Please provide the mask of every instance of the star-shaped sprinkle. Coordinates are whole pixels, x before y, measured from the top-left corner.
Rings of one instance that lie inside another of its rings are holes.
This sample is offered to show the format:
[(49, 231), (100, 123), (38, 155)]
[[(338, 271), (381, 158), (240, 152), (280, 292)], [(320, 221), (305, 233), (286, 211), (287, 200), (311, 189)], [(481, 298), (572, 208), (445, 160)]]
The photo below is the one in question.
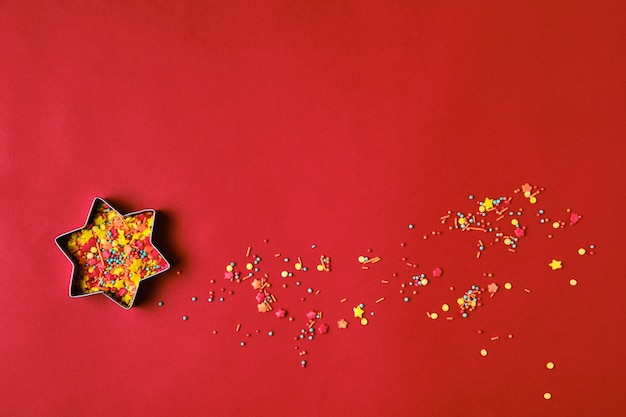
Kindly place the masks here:
[(348, 322), (344, 319), (342, 319), (337, 322), (337, 325), (339, 329), (346, 329), (348, 326)]
[(318, 331), (320, 334), (324, 334), (328, 332), (329, 328), (328, 325), (324, 324), (320, 324), (322, 325), (318, 326)]
[(483, 208), (484, 206), (485, 210), (489, 210), (489, 209), (493, 208), (493, 199), (487, 198), (485, 198), (483, 205)]
[(317, 316), (317, 313), (315, 311), (311, 310), (306, 314), (306, 318), (310, 320), (314, 320)]
[(498, 291), (498, 286), (496, 283), (492, 283), (487, 286), (487, 288), (489, 293), (494, 294)]
[(263, 302), (257, 305), (257, 308), (258, 312), (263, 313), (267, 313), (265, 312), (269, 311), (269, 306), (267, 303)]
[(85, 226), (62, 235), (56, 238), (56, 243), (72, 263), (73, 267), (70, 284), (70, 297), (78, 297), (101, 293), (109, 298), (125, 309), (129, 309), (133, 306), (140, 283), (147, 278), (152, 277), (169, 269), (170, 265), (152, 242), (152, 236), (156, 212), (152, 210), (145, 210), (122, 215), (103, 199), (94, 198)]
[(358, 306), (357, 306), (353, 308), (354, 317), (357, 318), (363, 318), (364, 311), (359, 304)]
[(286, 316), (287, 312), (283, 309), (280, 309), (276, 311), (275, 314), (277, 318), (284, 318)]
[(233, 272), (228, 271), (224, 273), (224, 279), (229, 280), (233, 278), (234, 276)]
[(518, 237), (523, 237), (525, 234), (525, 229), (521, 227), (516, 227), (516, 229), (514, 231), (515, 236)]
[(570, 218), (570, 225), (573, 225), (580, 221), (580, 219), (583, 217), (580, 215), (575, 213), (571, 213)]
[(561, 269), (562, 267), (562, 261), (561, 261), (554, 259), (553, 259), (551, 263), (548, 264), (552, 269), (553, 270)]
[(525, 184), (521, 186), (521, 189), (523, 193), (530, 192), (532, 191), (532, 187), (529, 183), (525, 183)]
[(436, 267), (433, 271), (433, 277), (437, 278), (442, 276), (443, 271), (440, 267)]
[(257, 289), (257, 290), (261, 288), (262, 284), (261, 280), (257, 279), (255, 279), (251, 282), (251, 286), (255, 289)]

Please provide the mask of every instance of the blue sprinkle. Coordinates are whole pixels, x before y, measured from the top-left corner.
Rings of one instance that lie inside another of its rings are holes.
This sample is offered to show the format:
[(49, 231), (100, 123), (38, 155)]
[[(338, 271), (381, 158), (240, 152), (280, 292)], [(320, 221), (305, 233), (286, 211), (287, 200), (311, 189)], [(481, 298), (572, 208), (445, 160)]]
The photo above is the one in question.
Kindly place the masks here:
[(409, 302), (410, 301), (409, 297), (404, 297), (404, 302)]
[(475, 199), (474, 198), (474, 196), (473, 195), (469, 195), (468, 199), (469, 198), (471, 200)]
[(289, 262), (289, 258), (285, 257), (284, 260), (284, 262)]
[(312, 288), (308, 288), (307, 291), (308, 293), (312, 293), (313, 291), (313, 289)]
[(408, 227), (409, 229), (413, 229), (414, 227), (414, 225), (413, 224), (409, 224)]
[(273, 336), (274, 334), (274, 332), (273, 331), (269, 331), (268, 334), (269, 336)]

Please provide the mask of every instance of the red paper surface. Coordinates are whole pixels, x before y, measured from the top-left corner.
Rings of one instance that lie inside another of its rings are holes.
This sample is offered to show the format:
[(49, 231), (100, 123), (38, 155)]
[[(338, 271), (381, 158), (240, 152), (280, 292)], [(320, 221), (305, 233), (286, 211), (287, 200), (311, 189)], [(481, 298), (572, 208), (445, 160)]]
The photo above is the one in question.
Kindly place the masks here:
[[(567, 416), (618, 415), (624, 393), (623, 235), (625, 9), (622, 2), (387, 2), (383, 5), (364, 2), (132, 2), (18, 2), (0, 4), (0, 252), (4, 261), (0, 294), (0, 414), (10, 416), (184, 415), (189, 416), (417, 416)], [(68, 295), (71, 265), (54, 244), (54, 237), (84, 224), (93, 197), (102, 196), (123, 213), (149, 208), (157, 209), (155, 243), (175, 267), (141, 285), (137, 306), (126, 312), (101, 295), (73, 300)], [(445, 230), (438, 219), (449, 210), (473, 211), (483, 198), (510, 194), (526, 181), (546, 188), (536, 206), (526, 208), (527, 235), (514, 255), (501, 246), (489, 248), (476, 260), (476, 235)], [(226, 263), (243, 259), (247, 246), (267, 260), (267, 273), (281, 267), (275, 252), (312, 261), (322, 253), (332, 258), (332, 273), (303, 275), (303, 288), (275, 288), (279, 301), (296, 319), (295, 323), (258, 313), (250, 285), (222, 282)], [(490, 271), (502, 290), (464, 320), (429, 320), (425, 314), (453, 301), (472, 284), (487, 285)], [(400, 257), (406, 256), (427, 272), (440, 265), (445, 274), (404, 304), (397, 280), (386, 286), (379, 282), (397, 272), (406, 277)], [(309, 309), (322, 310), (330, 331), (306, 346), (308, 366), (302, 370), (294, 339)], [(541, 207), (551, 219), (566, 219), (568, 207), (584, 216), (580, 223), (547, 237), (551, 227), (539, 227), (534, 212)], [(366, 327), (358, 324), (350, 314), (358, 302), (377, 313)], [(384, 260), (364, 272), (356, 259), (370, 248)], [(208, 291), (226, 289), (224, 302), (207, 303)], [(302, 303), (304, 284), (322, 291)], [(576, 249), (594, 244), (596, 255), (577, 256)], [(563, 270), (551, 271), (547, 264), (554, 258), (564, 260)], [(335, 323), (342, 317), (350, 321), (349, 329), (338, 330)], [(421, 239), (434, 230), (443, 230), (442, 236)], [(507, 280), (515, 284), (511, 292), (501, 288)]]

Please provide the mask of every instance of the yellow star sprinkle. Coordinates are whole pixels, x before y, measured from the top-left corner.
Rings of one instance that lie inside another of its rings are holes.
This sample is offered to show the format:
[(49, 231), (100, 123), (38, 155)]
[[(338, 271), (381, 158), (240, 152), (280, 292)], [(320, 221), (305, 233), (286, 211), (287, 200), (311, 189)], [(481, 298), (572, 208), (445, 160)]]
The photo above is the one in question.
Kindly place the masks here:
[(359, 306), (357, 306), (353, 308), (354, 317), (357, 318), (363, 318), (363, 316), (364, 310)]
[(561, 269), (562, 267), (562, 261), (561, 261), (554, 259), (553, 259), (551, 263), (548, 264), (552, 269), (553, 270)]
[(484, 206), (486, 210), (493, 208), (493, 199), (485, 198), (485, 200), (483, 204), (483, 208)]

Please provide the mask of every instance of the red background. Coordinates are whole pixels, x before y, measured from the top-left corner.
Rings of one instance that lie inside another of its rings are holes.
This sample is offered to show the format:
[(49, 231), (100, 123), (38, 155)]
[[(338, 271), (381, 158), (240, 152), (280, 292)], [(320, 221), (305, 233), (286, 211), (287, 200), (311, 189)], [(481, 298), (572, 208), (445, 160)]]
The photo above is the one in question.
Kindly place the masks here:
[[(10, 416), (106, 415), (433, 416), (566, 416), (617, 415), (624, 393), (623, 232), (625, 10), (620, 1), (514, 2), (328, 2), (322, 1), (210, 2), (46, 2), (10, 1), (0, 4), (0, 251), (3, 263), (0, 296), (0, 414)], [(93, 196), (105, 197), (123, 213), (152, 207), (158, 210), (155, 241), (175, 267), (142, 285), (137, 306), (126, 312), (101, 295), (73, 300), (67, 295), (71, 265), (54, 244), (55, 236), (84, 224)], [(438, 218), (449, 210), (471, 211), (483, 197), (509, 195), (525, 181), (547, 188), (521, 218), (530, 226), (515, 255), (498, 246), (475, 258), (476, 235), (455, 233), (442, 229)], [(277, 298), (297, 320), (292, 323), (255, 312), (254, 293), (247, 284), (222, 283), (224, 264), (242, 259), (248, 245), (265, 258), (263, 267), (278, 283), (276, 252), (311, 263), (322, 253), (332, 257), (332, 273), (302, 275), (303, 287), (276, 288)], [(465, 320), (429, 320), (426, 315), (474, 284), (487, 285), (483, 272), (492, 272), (497, 283), (513, 282), (513, 291), (502, 290)], [(400, 277), (385, 287), (379, 279), (412, 272), (399, 260), (406, 255), (427, 272), (440, 265), (445, 275), (404, 304), (398, 291)], [(303, 370), (293, 341), (309, 308), (322, 310), (331, 331), (306, 345), (308, 366)], [(583, 215), (583, 221), (546, 239), (551, 227), (540, 227), (534, 213), (543, 207), (551, 219), (566, 219), (567, 207)], [(377, 314), (363, 327), (351, 317), (351, 307), (361, 302)], [(370, 247), (384, 260), (365, 272), (355, 260)], [(207, 291), (235, 290), (223, 303), (206, 303)], [(320, 294), (300, 303), (306, 285), (321, 289)], [(564, 269), (552, 272), (546, 265), (553, 258), (564, 259)], [(577, 256), (577, 248), (596, 244), (596, 255)], [(351, 322), (349, 329), (339, 331), (334, 323), (343, 316)], [(431, 230), (444, 230), (442, 236), (422, 240)], [(548, 372), (545, 362), (554, 361), (557, 368)]]

